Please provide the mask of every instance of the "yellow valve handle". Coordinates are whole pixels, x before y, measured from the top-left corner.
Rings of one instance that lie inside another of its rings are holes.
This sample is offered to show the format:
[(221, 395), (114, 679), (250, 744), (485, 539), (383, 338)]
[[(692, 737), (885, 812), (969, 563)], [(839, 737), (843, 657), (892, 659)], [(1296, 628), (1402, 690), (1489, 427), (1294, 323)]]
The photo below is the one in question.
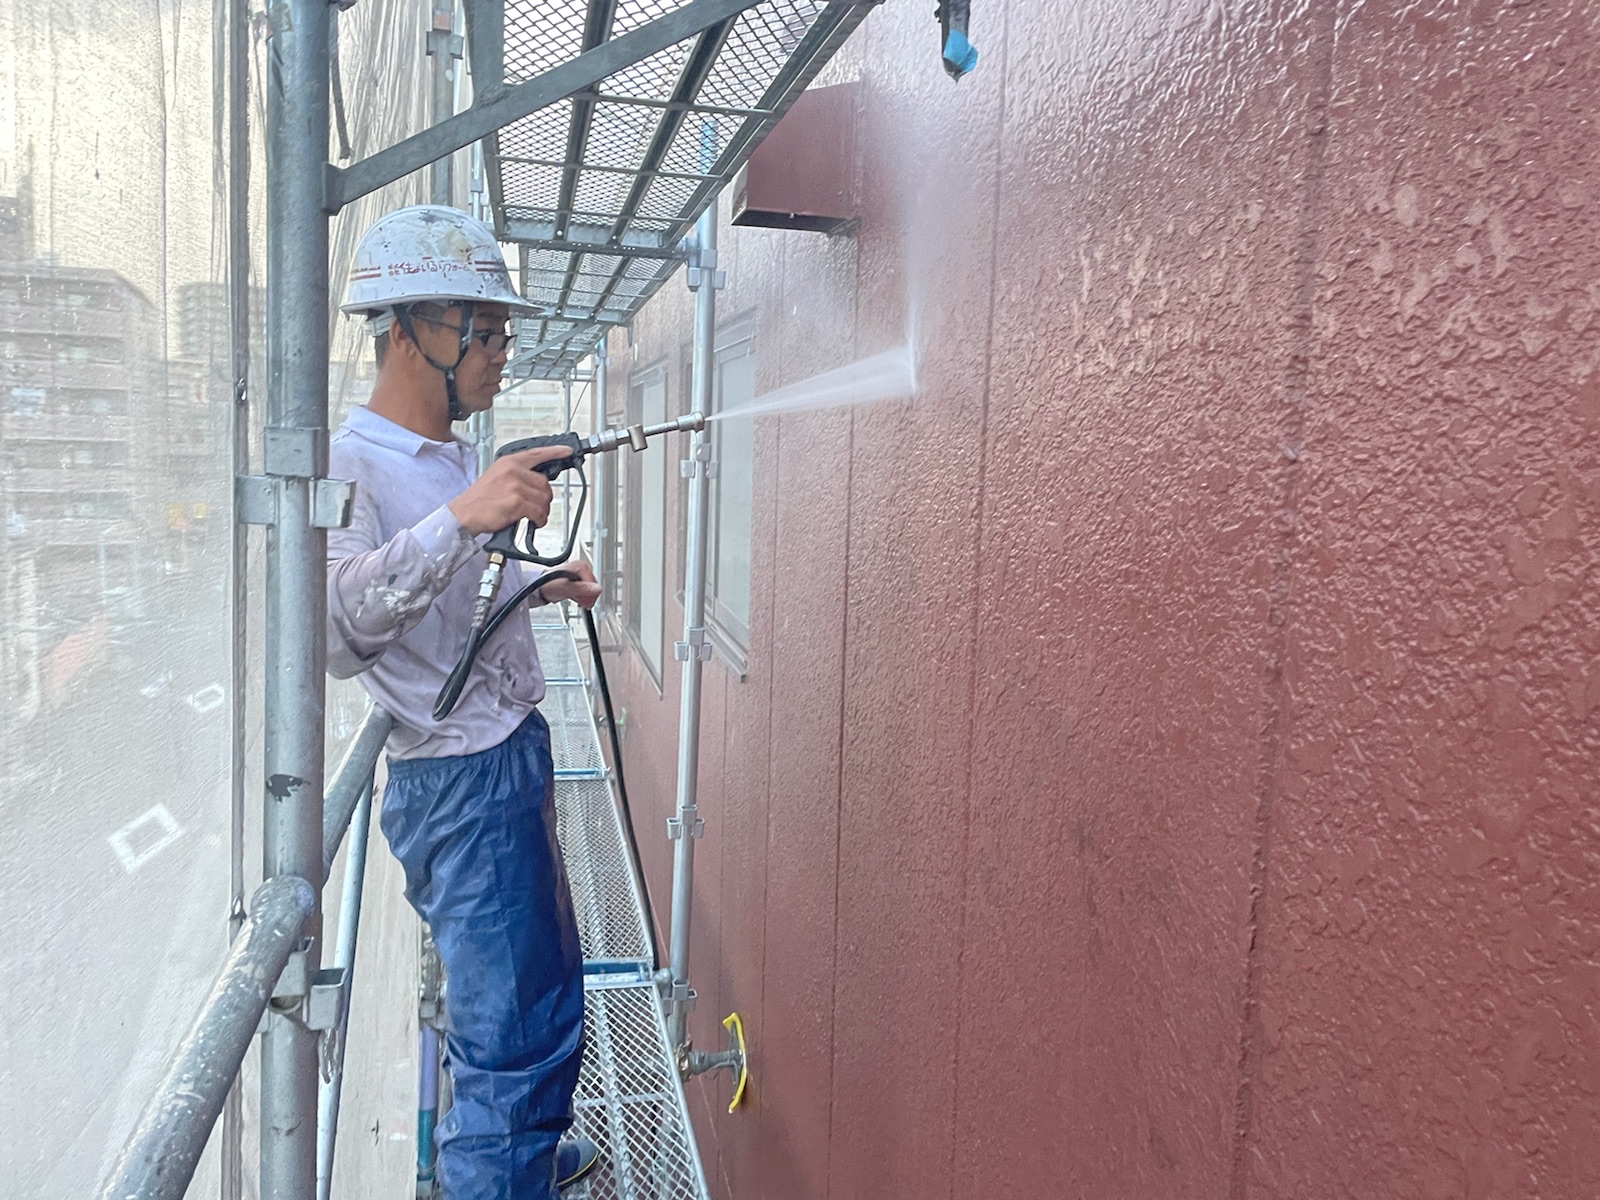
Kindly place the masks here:
[(737, 1012), (731, 1012), (721, 1023), (737, 1044), (739, 1062), (736, 1086), (727, 1111), (732, 1114), (740, 1104), (745, 1094), (749, 1076), (747, 1064), (746, 1040), (741, 1018)]

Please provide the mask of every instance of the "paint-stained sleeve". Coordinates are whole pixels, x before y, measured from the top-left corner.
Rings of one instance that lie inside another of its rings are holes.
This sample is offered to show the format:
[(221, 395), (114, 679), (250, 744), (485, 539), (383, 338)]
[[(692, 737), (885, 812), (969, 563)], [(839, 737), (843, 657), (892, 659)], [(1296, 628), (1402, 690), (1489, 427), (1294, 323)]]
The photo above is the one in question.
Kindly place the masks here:
[(336, 678), (351, 678), (372, 666), (390, 645), (418, 623), (457, 570), (477, 553), (477, 544), (445, 505), (386, 541), (380, 541), (374, 507), (360, 503), (359, 492), (349, 527), (330, 531), (328, 547), (328, 672)]

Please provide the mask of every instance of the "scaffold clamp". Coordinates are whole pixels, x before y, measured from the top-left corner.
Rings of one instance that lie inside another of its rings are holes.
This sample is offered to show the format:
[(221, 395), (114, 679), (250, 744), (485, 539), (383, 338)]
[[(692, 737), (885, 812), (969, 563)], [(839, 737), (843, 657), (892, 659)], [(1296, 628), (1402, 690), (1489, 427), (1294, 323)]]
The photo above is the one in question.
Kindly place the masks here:
[[(285, 479), (272, 475), (235, 477), (235, 512), (238, 523), (249, 525), (274, 526), (279, 523)], [(310, 524), (315, 528), (330, 529), (347, 527), (351, 519), (355, 488), (354, 481), (320, 478), (312, 480)]]
[(347, 972), (343, 967), (311, 970), (308, 949), (304, 945), (291, 955), (272, 992), (271, 1004), (263, 1020), (269, 1021), (275, 1018), (292, 1020), (311, 1031), (324, 1032), (335, 1029), (340, 1023), (346, 1002)]
[(327, 478), (319, 478), (313, 481), (312, 513), (311, 523), (315, 528), (331, 529), (348, 527), (351, 520), (355, 490), (355, 481)]
[[(683, 836), (684, 822), (682, 818), (675, 816), (667, 819), (668, 838), (672, 841), (678, 840)], [(698, 839), (703, 836), (704, 828), (704, 821), (696, 816), (692, 818), (689, 827), (690, 838)]]
[(240, 476), (235, 478), (235, 515), (239, 524), (268, 526), (276, 525), (278, 518), (278, 481), (266, 476)]
[(688, 662), (692, 657), (700, 661), (709, 661), (712, 656), (712, 647), (709, 641), (704, 627), (696, 627), (687, 631), (686, 640), (674, 642), (674, 659), (680, 662)]

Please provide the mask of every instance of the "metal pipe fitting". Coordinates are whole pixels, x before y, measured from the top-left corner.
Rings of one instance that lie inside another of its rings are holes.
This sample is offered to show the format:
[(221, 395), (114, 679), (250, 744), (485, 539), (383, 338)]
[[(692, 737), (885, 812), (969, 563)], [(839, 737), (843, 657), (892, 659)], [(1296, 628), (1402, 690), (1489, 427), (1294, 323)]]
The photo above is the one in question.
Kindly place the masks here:
[(662, 423), (650, 425), (637, 424), (621, 428), (606, 429), (591, 436), (586, 443), (586, 451), (590, 453), (611, 451), (625, 445), (635, 452), (645, 449), (649, 439), (673, 432), (693, 432), (703, 430), (707, 420), (701, 412), (696, 411)]
[(249, 915), (230, 948), (214, 986), (175, 1055), (169, 1071), (146, 1108), (105, 1189), (100, 1200), (182, 1200), (245, 1055), (267, 1009), (275, 985), (300, 942), (303, 927), (316, 906), (316, 893), (305, 879), (281, 875), (264, 882), (252, 897)]

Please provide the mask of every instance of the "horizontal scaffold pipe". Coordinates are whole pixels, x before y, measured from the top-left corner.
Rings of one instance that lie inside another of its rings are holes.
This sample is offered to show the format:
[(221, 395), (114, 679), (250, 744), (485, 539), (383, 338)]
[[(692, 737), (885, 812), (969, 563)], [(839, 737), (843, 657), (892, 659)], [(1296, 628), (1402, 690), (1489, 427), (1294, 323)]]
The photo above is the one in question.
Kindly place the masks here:
[(279, 876), (264, 882), (251, 899), (249, 917), (232, 944), (214, 986), (176, 1054), (172, 1066), (145, 1111), (101, 1195), (101, 1200), (179, 1200), (184, 1196), (215, 1123), (284, 968), (301, 939), (302, 929), (316, 898), (310, 883), (295, 876)]
[(746, 10), (757, 6), (758, 0), (693, 0), (689, 3), (520, 84), (516, 84), (450, 118), (345, 168), (326, 167), (325, 208), (334, 214), (351, 201), (422, 168), (572, 94), (594, 86), (621, 71)]
[(393, 724), (393, 718), (384, 710), (374, 707), (369, 712), (325, 794), (323, 825), (323, 878), (327, 878), (353, 814), (373, 776), (375, 766)]

